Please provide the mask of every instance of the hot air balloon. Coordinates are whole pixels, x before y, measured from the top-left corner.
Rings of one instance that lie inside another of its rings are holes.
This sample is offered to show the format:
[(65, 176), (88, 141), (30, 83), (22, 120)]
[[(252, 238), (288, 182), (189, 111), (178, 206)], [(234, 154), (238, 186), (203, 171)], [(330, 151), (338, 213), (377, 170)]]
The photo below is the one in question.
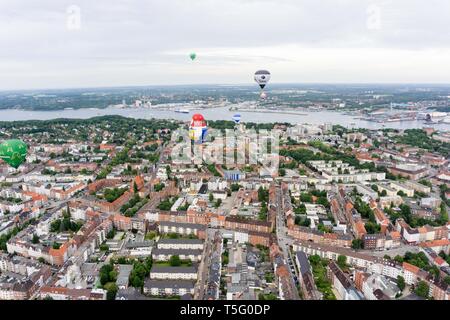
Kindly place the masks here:
[(190, 126), (189, 129), (189, 135), (191, 140), (196, 144), (201, 144), (205, 142), (206, 140), (207, 128), (207, 124), (202, 114), (194, 114), (191, 120)]
[(232, 118), (235, 123), (238, 124), (240, 123), (241, 119), (241, 115), (239, 114), (234, 114)]
[(27, 155), (27, 151), (28, 147), (23, 141), (19, 140), (8, 140), (0, 144), (0, 159), (7, 163), (11, 166), (16, 169), (25, 161)]
[(191, 60), (194, 61), (195, 60), (197, 55), (195, 54), (197, 53), (192, 53), (189, 55)]
[(262, 93), (261, 91), (260, 97), (263, 101), (264, 100), (267, 98), (267, 94), (263, 91)]
[(257, 82), (261, 89), (265, 89), (264, 88), (269, 81), (271, 77), (270, 72), (266, 70), (260, 70), (256, 72), (254, 76), (254, 80)]

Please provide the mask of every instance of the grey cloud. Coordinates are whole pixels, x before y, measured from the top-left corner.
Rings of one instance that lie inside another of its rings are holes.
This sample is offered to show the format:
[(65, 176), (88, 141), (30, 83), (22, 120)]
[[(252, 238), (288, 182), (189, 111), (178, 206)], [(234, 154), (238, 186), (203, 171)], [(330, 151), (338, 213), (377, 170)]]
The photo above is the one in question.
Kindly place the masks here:
[[(432, 48), (449, 48), (450, 38), (450, 1), (440, 0), (247, 0), (119, 0), (114, 1), (100, 0), (42, 0), (38, 1), (18, 0), (0, 0), (0, 60), (14, 64), (25, 64), (94, 67), (96, 63), (105, 65), (175, 65), (183, 62), (184, 56), (166, 54), (172, 51), (194, 50), (198, 48), (257, 48), (292, 44), (309, 48), (395, 48), (411, 50), (420, 50)], [(274, 57), (262, 53), (252, 57), (219, 54), (204, 57), (204, 62), (211, 65), (219, 61), (224, 65), (247, 64), (257, 60), (265, 59), (270, 63), (291, 61), (283, 57)], [(78, 5), (81, 10), (81, 29), (74, 31), (66, 30), (66, 8), (71, 5)], [(367, 10), (370, 5), (377, 5), (380, 9), (380, 28), (376, 30), (367, 29), (368, 14)], [(0, 84), (6, 81), (0, 76)]]

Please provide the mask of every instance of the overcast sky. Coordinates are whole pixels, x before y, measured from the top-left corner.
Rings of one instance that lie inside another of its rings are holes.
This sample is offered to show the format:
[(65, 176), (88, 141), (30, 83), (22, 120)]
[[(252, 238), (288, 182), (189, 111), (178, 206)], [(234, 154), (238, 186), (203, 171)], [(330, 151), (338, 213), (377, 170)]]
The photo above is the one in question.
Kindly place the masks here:
[[(253, 84), (253, 72), (261, 68), (271, 70), (273, 83), (349, 83), (450, 83), (450, 1), (444, 0), (188, 0), (38, 0), (0, 0), (0, 90), (15, 89), (174, 84)], [(189, 58), (189, 52), (197, 52), (198, 58), (193, 63)]]

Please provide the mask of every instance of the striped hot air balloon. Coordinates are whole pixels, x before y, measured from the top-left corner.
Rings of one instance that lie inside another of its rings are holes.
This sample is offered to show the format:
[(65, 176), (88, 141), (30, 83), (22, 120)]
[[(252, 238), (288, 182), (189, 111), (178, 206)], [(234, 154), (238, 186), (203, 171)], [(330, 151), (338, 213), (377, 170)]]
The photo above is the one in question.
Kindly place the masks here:
[(232, 118), (235, 123), (238, 124), (241, 122), (241, 115), (239, 114), (234, 114)]

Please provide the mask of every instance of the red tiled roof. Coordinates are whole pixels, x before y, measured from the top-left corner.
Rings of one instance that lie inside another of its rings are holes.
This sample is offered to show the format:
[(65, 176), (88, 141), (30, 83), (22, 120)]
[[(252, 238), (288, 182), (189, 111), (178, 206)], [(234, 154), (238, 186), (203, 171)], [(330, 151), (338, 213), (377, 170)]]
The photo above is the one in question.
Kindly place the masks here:
[(420, 269), (421, 268), (417, 268), (419, 267), (413, 265), (406, 262), (403, 262), (403, 268), (406, 270), (411, 272), (415, 274), (419, 273)]
[(448, 239), (439, 239), (441, 240), (436, 240), (424, 242), (420, 243), (420, 246), (425, 247), (426, 247), (445, 246), (450, 245), (450, 240)]
[(391, 235), (392, 239), (396, 239), (396, 240), (401, 238), (401, 236), (399, 232), (397, 231), (393, 231), (391, 232), (390, 233), (390, 237)]
[(359, 221), (355, 223), (355, 228), (358, 233), (362, 235), (362, 234), (366, 234), (367, 232), (365, 228), (364, 224), (360, 219)]
[(442, 258), (439, 256), (437, 256), (434, 260), (435, 263), (439, 265), (442, 265), (446, 263), (446, 261)]

